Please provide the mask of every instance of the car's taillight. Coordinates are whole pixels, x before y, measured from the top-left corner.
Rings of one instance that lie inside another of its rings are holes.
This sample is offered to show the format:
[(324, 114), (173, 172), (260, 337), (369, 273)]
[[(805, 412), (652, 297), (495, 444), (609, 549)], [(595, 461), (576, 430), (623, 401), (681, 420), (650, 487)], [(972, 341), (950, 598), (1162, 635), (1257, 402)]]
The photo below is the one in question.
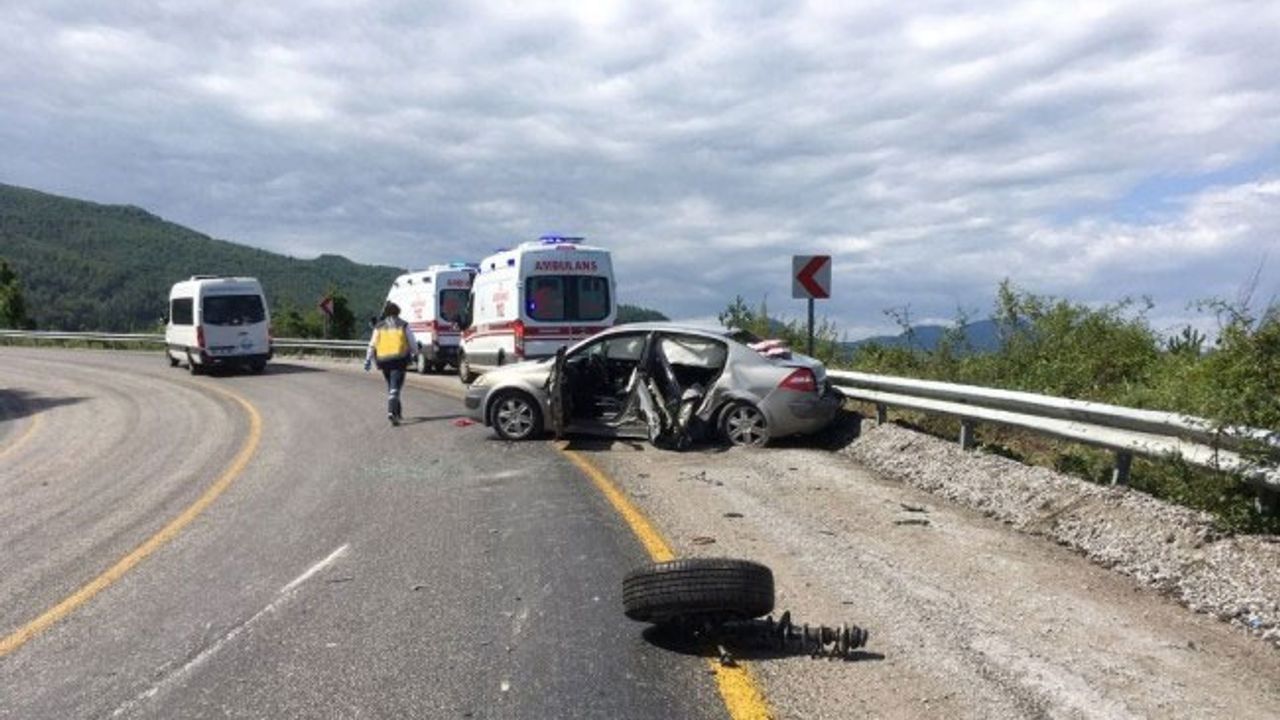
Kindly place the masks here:
[(813, 371), (807, 368), (797, 368), (780, 383), (778, 387), (782, 389), (801, 392), (817, 392), (817, 381)]
[(523, 358), (525, 350), (524, 346), (525, 334), (525, 327), (522, 321), (517, 319), (512, 325), (514, 336), (514, 353), (519, 358)]
[(202, 325), (196, 325), (196, 344), (198, 348), (205, 349), (205, 337), (204, 330)]

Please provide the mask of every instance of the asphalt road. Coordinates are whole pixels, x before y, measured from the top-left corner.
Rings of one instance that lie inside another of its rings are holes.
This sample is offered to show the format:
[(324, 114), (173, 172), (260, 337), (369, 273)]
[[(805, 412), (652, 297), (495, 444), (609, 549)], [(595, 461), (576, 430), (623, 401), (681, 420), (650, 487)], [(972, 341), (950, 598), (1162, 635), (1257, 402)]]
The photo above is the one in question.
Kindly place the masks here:
[[(0, 718), (407, 717), (701, 718), (727, 715), (703, 660), (657, 648), (621, 613), (620, 580), (626, 569), (647, 559), (643, 548), (594, 487), (549, 443), (506, 445), (482, 427), (454, 425), (461, 403), (411, 384), (405, 391), (406, 425), (394, 429), (384, 420), (381, 377), (279, 362), (261, 376), (193, 377), (165, 365), (159, 354), (7, 348), (0, 348), (0, 636), (13, 646), (0, 657)], [(51, 608), (54, 617), (28, 639), (13, 640)]]

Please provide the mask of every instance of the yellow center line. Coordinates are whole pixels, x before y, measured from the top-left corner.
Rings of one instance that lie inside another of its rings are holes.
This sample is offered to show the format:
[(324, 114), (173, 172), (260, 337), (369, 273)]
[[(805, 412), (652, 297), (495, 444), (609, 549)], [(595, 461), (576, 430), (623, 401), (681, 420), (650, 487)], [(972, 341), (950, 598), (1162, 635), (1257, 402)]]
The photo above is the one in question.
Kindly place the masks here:
[(141, 562), (175, 537), (215, 501), (234, 481), (244, 469), (256, 451), (261, 437), (262, 423), (260, 415), (254, 406), (237, 394), (212, 386), (203, 386), (235, 401), (247, 412), (250, 422), (249, 436), (231, 463), (207, 490), (194, 502), (157, 532), (94, 579), (36, 618), (0, 640), (0, 659), (11, 653), (85, 604), (100, 592), (113, 584)]
[(30, 438), (34, 436), (38, 428), (42, 422), (42, 415), (38, 413), (32, 416), (32, 420), (24, 432), (11, 443), (2, 449), (0, 449), (0, 459), (5, 457), (27, 442)]
[[(653, 561), (662, 563), (676, 558), (670, 545), (643, 512), (633, 504), (613, 481), (583, 455), (557, 444), (557, 448), (579, 469), (587, 476), (625, 521), (640, 541)], [(738, 662), (734, 667), (723, 666), (716, 659), (708, 659), (707, 663), (716, 677), (718, 690), (732, 720), (769, 720), (773, 716), (758, 682), (745, 663)]]

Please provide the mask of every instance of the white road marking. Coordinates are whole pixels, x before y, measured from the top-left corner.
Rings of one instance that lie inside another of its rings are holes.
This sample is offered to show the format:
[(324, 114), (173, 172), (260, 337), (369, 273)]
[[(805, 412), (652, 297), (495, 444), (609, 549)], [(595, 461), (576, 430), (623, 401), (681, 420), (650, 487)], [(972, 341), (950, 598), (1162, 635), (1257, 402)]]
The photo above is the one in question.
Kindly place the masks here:
[(326, 567), (347, 551), (349, 545), (344, 544), (324, 559), (314, 565), (300, 576), (296, 578), (281, 589), (280, 594), (284, 595), (289, 593), (294, 589), (310, 578), (315, 574)]
[(290, 600), (301, 585), (316, 574), (331, 564), (348, 550), (350, 544), (344, 544), (282, 588), (274, 600), (243, 623), (233, 628), (181, 667), (163, 678), (152, 687), (116, 708), (111, 714), (113, 718), (122, 716), (158, 694), (162, 690), (172, 685), (189, 675), (216, 654), (225, 646), (254, 625), (263, 617), (273, 613)]

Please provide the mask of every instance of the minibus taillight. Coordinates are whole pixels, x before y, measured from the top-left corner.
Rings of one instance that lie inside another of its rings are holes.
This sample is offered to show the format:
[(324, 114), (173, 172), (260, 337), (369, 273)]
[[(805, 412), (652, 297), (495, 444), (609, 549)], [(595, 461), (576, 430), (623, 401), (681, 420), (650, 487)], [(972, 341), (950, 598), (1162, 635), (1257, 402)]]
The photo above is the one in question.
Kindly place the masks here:
[(525, 326), (521, 320), (516, 320), (512, 325), (514, 336), (514, 353), (519, 358), (523, 358), (525, 350), (524, 346), (525, 332)]
[(802, 392), (815, 392), (817, 389), (817, 382), (813, 371), (807, 368), (798, 368), (789, 375), (777, 386), (781, 389)]
[(197, 346), (201, 349), (205, 349), (205, 337), (204, 330), (202, 325), (196, 325), (196, 342)]

